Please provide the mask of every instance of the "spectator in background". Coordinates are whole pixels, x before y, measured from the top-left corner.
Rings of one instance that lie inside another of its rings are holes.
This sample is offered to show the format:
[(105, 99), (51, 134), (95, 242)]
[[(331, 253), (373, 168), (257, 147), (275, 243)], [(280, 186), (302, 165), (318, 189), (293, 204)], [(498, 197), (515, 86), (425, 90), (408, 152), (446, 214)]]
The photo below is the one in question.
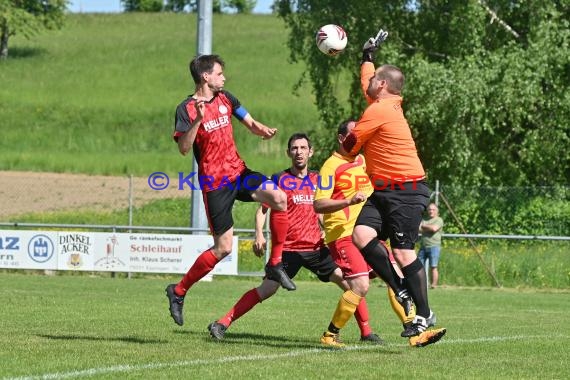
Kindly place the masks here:
[(438, 270), (438, 264), (440, 256), (442, 231), (444, 223), (441, 217), (439, 217), (438, 206), (434, 203), (430, 203), (427, 209), (429, 218), (421, 221), (420, 228), (421, 235), (420, 249), (417, 256), (424, 266), (425, 267), (427, 260), (431, 269), (431, 283), (430, 288), (435, 288), (438, 284), (439, 275)]

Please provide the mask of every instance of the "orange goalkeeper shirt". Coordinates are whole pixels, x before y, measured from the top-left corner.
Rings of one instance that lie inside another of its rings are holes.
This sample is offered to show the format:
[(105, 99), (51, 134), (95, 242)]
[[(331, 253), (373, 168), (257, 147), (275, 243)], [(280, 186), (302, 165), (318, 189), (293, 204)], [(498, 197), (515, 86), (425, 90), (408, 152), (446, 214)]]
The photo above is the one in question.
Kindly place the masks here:
[[(389, 181), (412, 181), (425, 177), (425, 172), (418, 156), (414, 140), (401, 106), (403, 98), (398, 96), (382, 99), (374, 101), (365, 95), (367, 100), (369, 104), (362, 116), (351, 133), (356, 137), (356, 144), (350, 149), (350, 154), (357, 154), (362, 148), (366, 161), (368, 175), (373, 179), (383, 179)], [(361, 67), (361, 85), (365, 94), (370, 78), (374, 75), (375, 69), (372, 63), (366, 62)]]

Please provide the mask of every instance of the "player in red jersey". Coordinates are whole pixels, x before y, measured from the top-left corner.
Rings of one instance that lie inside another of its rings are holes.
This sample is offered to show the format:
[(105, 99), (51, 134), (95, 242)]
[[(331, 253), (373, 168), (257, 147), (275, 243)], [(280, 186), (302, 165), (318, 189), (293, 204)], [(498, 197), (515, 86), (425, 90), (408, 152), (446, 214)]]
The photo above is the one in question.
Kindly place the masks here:
[[(284, 246), (283, 257), (283, 265), (288, 275), (293, 279), (302, 266), (309, 269), (323, 282), (334, 282), (345, 291), (349, 289), (348, 284), (343, 278), (342, 272), (334, 262), (328, 250), (324, 244), (320, 227), (319, 215), (313, 210), (313, 202), (316, 188), (320, 185), (317, 172), (308, 170), (307, 166), (309, 159), (313, 153), (309, 138), (306, 134), (299, 133), (291, 136), (289, 140), (287, 153), (292, 162), (292, 166), (273, 177), (278, 186), (287, 194), (287, 214), (290, 221)], [(226, 331), (233, 322), (251, 310), (254, 306), (275, 294), (279, 288), (279, 282), (269, 274), (263, 280), (261, 285), (246, 292), (228, 312), (225, 316), (210, 324), (208, 328), (213, 339), (222, 340)], [(368, 321), (368, 309), (364, 298), (354, 314), (361, 332), (361, 340), (369, 342), (382, 343), (381, 339), (371, 331)], [(263, 226), (268, 208), (262, 205), (256, 215), (256, 240), (254, 246), (254, 252), (259, 256), (264, 255), (266, 242), (263, 233)]]
[(249, 169), (239, 155), (234, 141), (231, 116), (235, 116), (252, 133), (266, 139), (272, 138), (278, 131), (255, 120), (233, 95), (224, 89), (225, 77), (223, 72), (224, 62), (218, 55), (201, 55), (190, 61), (189, 68), (195, 84), (195, 92), (176, 108), (174, 138), (182, 155), (186, 155), (192, 149), (199, 166), (198, 175), (210, 228), (214, 238), (214, 246), (202, 253), (179, 283), (169, 285), (166, 289), (171, 316), (178, 325), (183, 325), (183, 310), (184, 298), (190, 287), (211, 271), (219, 261), (231, 253), (233, 238), (233, 221), (231, 210), (236, 199), (245, 202), (257, 201), (266, 204), (273, 210), (271, 222), (275, 232), (271, 258), (265, 270), (289, 290), (295, 290), (295, 285), (288, 277), (281, 264), (281, 252), (288, 226), (286, 206), (287, 200), (284, 192), (262, 174)]

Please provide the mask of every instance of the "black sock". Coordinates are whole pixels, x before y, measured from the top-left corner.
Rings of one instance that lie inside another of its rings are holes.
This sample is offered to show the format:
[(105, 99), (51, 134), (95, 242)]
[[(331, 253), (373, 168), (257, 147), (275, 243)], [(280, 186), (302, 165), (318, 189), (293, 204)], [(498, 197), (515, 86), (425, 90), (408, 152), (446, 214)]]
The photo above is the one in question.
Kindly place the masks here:
[(361, 251), (361, 252), (365, 260), (381, 279), (385, 281), (392, 289), (398, 295), (402, 289), (400, 278), (396, 273), (389, 259), (388, 251), (380, 244), (376, 238), (373, 238)]
[(416, 307), (416, 314), (425, 318), (428, 318), (430, 314), (430, 308), (428, 302), (426, 274), (424, 268), (419, 259), (417, 259), (410, 264), (401, 268), (404, 275), (407, 289), (413, 300)]
[(330, 333), (337, 334), (339, 333), (340, 329), (335, 326), (334, 325), (332, 322), (329, 325), (328, 330)]

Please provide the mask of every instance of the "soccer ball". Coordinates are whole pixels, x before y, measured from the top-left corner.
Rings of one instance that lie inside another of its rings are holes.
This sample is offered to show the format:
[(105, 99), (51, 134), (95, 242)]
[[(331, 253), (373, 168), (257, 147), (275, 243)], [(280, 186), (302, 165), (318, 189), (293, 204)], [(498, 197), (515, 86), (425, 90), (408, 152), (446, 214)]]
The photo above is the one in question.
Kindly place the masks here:
[(347, 37), (346, 33), (343, 28), (337, 25), (329, 24), (321, 27), (318, 31), (316, 35), (316, 44), (319, 50), (325, 54), (330, 56), (334, 56), (342, 52), (345, 48), (347, 44)]

